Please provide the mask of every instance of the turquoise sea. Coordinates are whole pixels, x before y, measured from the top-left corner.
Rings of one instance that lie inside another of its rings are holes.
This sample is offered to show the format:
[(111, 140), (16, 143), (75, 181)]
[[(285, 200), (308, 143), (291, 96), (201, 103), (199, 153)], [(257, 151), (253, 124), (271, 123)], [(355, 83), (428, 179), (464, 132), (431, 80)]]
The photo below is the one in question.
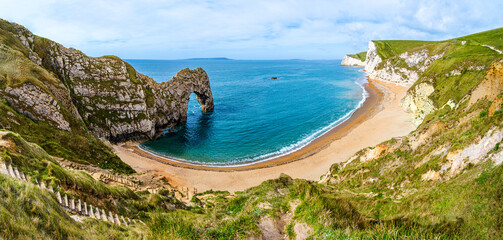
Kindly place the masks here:
[(244, 164), (259, 161), (291, 152), (304, 146), (349, 117), (351, 113), (361, 105), (366, 95), (362, 85), (365, 75), (360, 68), (340, 66), (340, 60), (242, 60), (199, 59), (195, 60), (126, 60), (140, 72), (153, 78), (157, 81), (167, 81), (181, 69), (187, 67), (191, 68), (202, 67), (208, 74), (214, 98), (215, 108), (212, 113), (202, 113), (194, 94), (191, 95), (186, 122), (166, 130), (162, 136), (155, 140), (143, 143), (141, 147), (159, 155), (195, 163), (210, 165)]

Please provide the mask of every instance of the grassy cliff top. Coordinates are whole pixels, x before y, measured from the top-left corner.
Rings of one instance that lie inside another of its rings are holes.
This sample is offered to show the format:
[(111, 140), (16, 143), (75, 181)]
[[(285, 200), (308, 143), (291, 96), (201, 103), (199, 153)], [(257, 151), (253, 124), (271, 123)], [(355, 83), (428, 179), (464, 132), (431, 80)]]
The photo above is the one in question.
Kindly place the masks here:
[(465, 41), (471, 41), (473, 45), (474, 44), (484, 45), (484, 44), (492, 46), (501, 51), (503, 51), (503, 28), (499, 28), (491, 30), (469, 35), (462, 37), (456, 39), (460, 40)]
[(499, 50), (503, 52), (503, 28), (500, 28), (491, 30), (469, 35), (457, 38), (441, 41), (431, 41), (409, 40), (374, 40), (378, 53), (382, 60), (385, 60), (394, 56), (396, 56), (408, 51), (412, 51), (416, 49), (425, 48), (423, 47), (434, 48), (439, 46), (437, 45), (444, 45), (447, 43), (459, 42), (464, 41), (464, 45), (488, 45), (494, 47)]
[(348, 54), (348, 56), (359, 59), (363, 62), (366, 60), (366, 56), (367, 52), (365, 51), (363, 52), (362, 52), (355, 54)]

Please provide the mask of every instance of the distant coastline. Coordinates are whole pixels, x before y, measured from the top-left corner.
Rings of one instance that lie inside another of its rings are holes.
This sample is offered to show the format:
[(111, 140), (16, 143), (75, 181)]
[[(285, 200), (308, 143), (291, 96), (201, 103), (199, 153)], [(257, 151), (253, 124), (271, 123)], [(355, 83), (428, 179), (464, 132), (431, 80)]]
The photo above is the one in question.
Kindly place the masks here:
[(180, 59), (183, 60), (235, 60), (233, 59), (232, 59), (224, 57), (217, 57), (213, 58), (196, 58)]

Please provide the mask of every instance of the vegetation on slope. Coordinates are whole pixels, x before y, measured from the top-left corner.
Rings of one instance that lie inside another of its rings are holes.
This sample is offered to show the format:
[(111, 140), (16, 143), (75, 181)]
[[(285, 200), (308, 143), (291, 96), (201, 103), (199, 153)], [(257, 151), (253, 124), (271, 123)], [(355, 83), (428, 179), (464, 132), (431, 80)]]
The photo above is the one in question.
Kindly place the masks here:
[(77, 222), (68, 216), (65, 210), (59, 206), (53, 194), (45, 190), (40, 189), (34, 185), (10, 178), (0, 174), (0, 195), (2, 199), (0, 202), (0, 237), (3, 239), (139, 239), (148, 237), (148, 232), (143, 225), (137, 225), (128, 227), (122, 226), (117, 226), (107, 222), (90, 219), (86, 219), (81, 222)]
[(28, 141), (36, 143), (51, 155), (63, 158), (71, 161), (83, 163), (91, 163), (105, 169), (113, 169), (118, 172), (123, 173), (131, 173), (135, 171), (123, 162), (113, 153), (111, 148), (102, 143), (99, 139), (84, 129), (76, 128), (71, 132), (56, 129), (45, 122), (41, 121), (36, 122), (11, 108), (5, 100), (1, 99), (0, 102), (0, 127), (9, 129), (27, 139)]
[[(491, 160), (470, 163), (457, 174), (451, 176), (451, 172), (440, 170), (450, 166), (447, 152), (463, 149), (487, 133), (489, 129), (502, 127), (503, 116), (500, 111), (490, 117), (482, 113), (488, 109), (489, 105), (486, 100), (465, 111), (445, 109), (438, 112), (417, 129), (418, 133), (425, 134), (435, 126), (444, 126), (435, 131), (425, 142), (420, 142), (413, 136), (390, 140), (382, 144), (388, 149), (375, 159), (367, 159), (363, 151), (348, 164), (337, 164), (332, 167), (330, 185), (333, 190), (339, 192), (353, 203), (363, 214), (384, 220), (406, 217), (421, 224), (439, 224), (443, 221), (448, 221), (457, 226), (457, 235), (463, 238), (486, 239), (490, 236), (498, 236), (503, 237), (501, 229), (501, 208), (497, 202), (503, 191), (503, 166), (494, 166)], [(423, 178), (431, 171), (435, 171), (441, 173), (432, 180)], [(459, 120), (471, 115), (475, 117), (466, 121)], [(502, 150), (495, 147), (493, 152)], [(412, 145), (419, 145), (415, 149)], [(490, 185), (484, 184), (491, 181)]]
[(488, 45), (495, 47), (496, 49), (503, 50), (503, 28), (497, 28), (499, 29), (495, 29), (478, 33), (458, 38), (459, 40), (468, 41), (469, 44)]
[(375, 43), (378, 54), (383, 61), (394, 56), (396, 56), (408, 51), (410, 51), (416, 48), (423, 47), (434, 43), (436, 42), (428, 41), (403, 40), (381, 40), (377, 41), (372, 41)]
[(54, 188), (59, 187), (59, 191), (64, 191), (73, 198), (78, 198), (97, 207), (118, 213), (121, 215), (139, 219), (145, 218), (147, 212), (155, 210), (165, 210), (179, 208), (184, 206), (173, 197), (174, 193), (167, 191), (161, 191), (157, 194), (151, 194), (146, 191), (134, 192), (128, 188), (123, 186), (109, 186), (95, 179), (86, 173), (79, 171), (70, 170), (63, 167), (38, 145), (24, 140), (20, 135), (9, 131), (0, 130), (0, 162), (8, 163), (16, 167), (30, 177), (32, 182), (44, 182), (46, 186)]
[(365, 51), (363, 52), (362, 52), (355, 54), (348, 54), (348, 56), (361, 60), (363, 62), (365, 62), (366, 58), (366, 56), (367, 52)]
[[(396, 56), (406, 51), (414, 52), (426, 49), (430, 55), (444, 54), (441, 58), (434, 61), (409, 90), (409, 94), (414, 94), (414, 87), (424, 83), (432, 85), (435, 91), (428, 97), (435, 104), (435, 110), (427, 116), (417, 130), (403, 138), (392, 139), (372, 148), (368, 148), (361, 151), (347, 162), (333, 165), (328, 178), (328, 186), (342, 198), (346, 199), (363, 215), (381, 221), (390, 221), (394, 219), (406, 218), (421, 225), (442, 225), (447, 223), (445, 231), (463, 239), (490, 239), (503, 238), (501, 198), (503, 191), (503, 166), (494, 164), (493, 160), (501, 150), (497, 142), (491, 151), (478, 158), (477, 156), (483, 147), (475, 145), (503, 127), (503, 89), (501, 85), (503, 74), (500, 70), (503, 56), (485, 45), (498, 47), (503, 43), (503, 28), (490, 31), (441, 42), (395, 41), (376, 41), (379, 55), (384, 59), (391, 59), (397, 68), (408, 66)], [(466, 151), (469, 155), (460, 162), (454, 157), (469, 147)], [(474, 92), (480, 84), (487, 84), (482, 89), (483, 94)]]
[[(71, 132), (57, 129), (44, 121), (36, 121), (22, 113), (15, 111), (5, 99), (0, 99), (0, 128), (9, 129), (20, 134), (29, 141), (37, 143), (50, 154), (59, 157), (72, 161), (83, 163), (89, 163), (107, 169), (112, 169), (121, 173), (134, 173), (133, 169), (118, 158), (112, 151), (112, 149), (105, 145), (88, 130), (82, 120), (77, 119), (64, 104), (60, 104), (64, 118), (70, 123)], [(57, 78), (55, 74), (37, 65), (28, 59), (29, 55), (28, 51), (19, 38), (15, 36), (16, 30), (16, 25), (0, 19), (0, 93), (8, 87), (16, 86), (28, 82), (38, 87), (48, 94), (52, 96), (53, 94), (49, 88), (64, 92), (64, 82)], [(40, 44), (45, 41), (43, 38), (35, 37)], [(25, 106), (27, 109), (31, 106)]]

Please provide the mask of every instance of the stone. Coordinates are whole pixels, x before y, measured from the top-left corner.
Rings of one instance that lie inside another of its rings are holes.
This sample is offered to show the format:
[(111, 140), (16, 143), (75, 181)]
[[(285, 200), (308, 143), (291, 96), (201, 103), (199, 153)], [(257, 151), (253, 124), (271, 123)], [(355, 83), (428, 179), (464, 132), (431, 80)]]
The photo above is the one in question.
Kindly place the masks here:
[(77, 206), (76, 205), (76, 210), (78, 213), (82, 213), (82, 210), (81, 201), (82, 200), (78, 199)]
[(116, 213), (114, 218), (115, 224), (120, 225), (121, 225), (121, 223), (117, 214)]
[(9, 176), (14, 177), (15, 177), (14, 172), (14, 171), (11, 165), (9, 165), (11, 164), (7, 165), (7, 170), (9, 174)]
[(98, 218), (100, 217), (96, 217), (94, 214), (93, 210), (93, 206), (91, 205), (90, 204), (89, 215), (91, 218)]
[(46, 189), (46, 186), (44, 182), (42, 181), (41, 180), (40, 187), (42, 189)]
[(0, 173), (2, 173), (6, 175), (10, 176), (10, 175), (7, 169), (7, 165), (3, 164), (0, 164)]
[(72, 198), (70, 201), (70, 206), (68, 207), (72, 210), (75, 210), (75, 200)]
[(95, 218), (99, 220), (101, 219), (99, 207), (98, 209), (96, 206), (95, 210), (96, 208)]
[(101, 217), (103, 221), (107, 221), (108, 220), (104, 209), (102, 209), (101, 212)]
[(69, 207), (68, 197), (65, 193), (64, 198), (64, 207), (68, 207), (67, 208)]
[(87, 204), (88, 203), (84, 202), (84, 210), (83, 214), (87, 216), (90, 215), (88, 213), (88, 209)]
[(13, 167), (14, 177), (16, 178), (20, 178), (20, 174), (17, 168), (18, 167)]
[(431, 113), (436, 110), (433, 101), (429, 97), (434, 91), (434, 86), (430, 84), (424, 82), (414, 86), (410, 92), (409, 90), (404, 98), (400, 102), (402, 108), (413, 116), (412, 122), (417, 126), (419, 126), (427, 115)]
[(114, 218), (111, 212), (112, 211), (109, 211), (108, 220), (109, 222), (114, 223)]
[[(368, 47), (365, 64), (365, 70), (368, 74), (368, 78), (385, 81), (404, 86), (410, 87), (417, 81), (422, 73), (436, 60), (443, 57), (443, 53), (436, 55), (430, 55), (430, 51), (424, 48), (418, 50), (408, 51), (396, 56), (394, 56), (383, 61), (377, 52), (376, 44), (370, 40)], [(405, 65), (397, 66), (396, 61), (400, 61), (405, 63)]]
[(374, 69), (382, 60), (379, 55), (378, 55), (376, 46), (374, 42), (373, 41), (369, 41), (367, 53), (365, 63), (365, 71), (368, 73), (372, 72)]
[(57, 200), (60, 205), (63, 205), (63, 203), (60, 192), (58, 191), (56, 191), (56, 196)]
[(121, 217), (120, 215), (121, 220), (124, 225), (128, 226), (128, 224), (122, 215)]
[(57, 102), (51, 94), (39, 87), (28, 82), (16, 87), (9, 87), (5, 89), (6, 98), (10, 105), (19, 112), (23, 113), (33, 120), (37, 121), (41, 120), (46, 122), (53, 126), (62, 130), (70, 131), (70, 125), (61, 112), (60, 106), (56, 104)]

